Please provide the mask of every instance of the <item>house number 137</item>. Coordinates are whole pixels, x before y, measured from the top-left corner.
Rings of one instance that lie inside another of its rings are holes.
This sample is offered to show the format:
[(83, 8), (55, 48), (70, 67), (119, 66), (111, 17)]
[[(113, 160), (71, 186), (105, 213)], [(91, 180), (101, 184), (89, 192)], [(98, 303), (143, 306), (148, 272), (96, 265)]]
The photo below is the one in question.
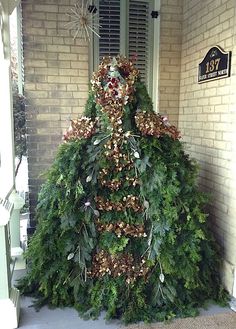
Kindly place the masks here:
[(215, 58), (217, 59), (212, 59), (212, 60), (206, 63), (206, 73), (213, 72), (213, 71), (217, 71), (219, 66), (220, 60), (220, 58)]

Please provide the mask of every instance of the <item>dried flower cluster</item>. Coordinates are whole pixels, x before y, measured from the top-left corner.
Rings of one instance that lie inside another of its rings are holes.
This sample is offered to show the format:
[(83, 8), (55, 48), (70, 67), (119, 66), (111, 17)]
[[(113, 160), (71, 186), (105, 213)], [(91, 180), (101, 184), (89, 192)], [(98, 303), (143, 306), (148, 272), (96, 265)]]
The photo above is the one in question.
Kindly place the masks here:
[[(100, 173), (101, 185), (108, 188), (112, 191), (118, 191), (122, 185), (122, 181), (117, 179), (108, 180), (104, 179), (105, 173), (104, 175), (103, 171), (100, 171)], [(140, 183), (137, 178), (133, 178), (126, 176), (125, 179), (129, 184), (131, 186), (135, 187), (135, 186), (140, 184)]]
[(105, 112), (107, 112), (111, 115), (116, 115), (120, 108), (119, 116), (121, 116), (123, 105), (127, 104), (129, 98), (132, 93), (133, 95), (134, 87), (134, 83), (139, 75), (139, 71), (134, 67), (132, 62), (126, 58), (121, 56), (116, 58), (105, 57), (99, 67), (99, 70), (95, 73), (91, 82), (93, 90), (96, 96), (96, 102), (101, 105)]
[(135, 212), (141, 212), (143, 211), (143, 207), (140, 203), (140, 201), (138, 197), (133, 195), (128, 195), (127, 197), (123, 197), (123, 200), (118, 202), (108, 201), (110, 200), (104, 200), (104, 198), (99, 196), (96, 197), (96, 205), (98, 210), (105, 211), (124, 211), (128, 209), (132, 209)]
[(169, 124), (168, 120), (167, 118), (155, 113), (151, 112), (149, 113), (145, 111), (141, 112), (140, 110), (135, 117), (135, 120), (136, 124), (142, 135), (146, 136), (149, 135), (154, 136), (159, 138), (160, 137), (167, 134), (168, 135), (174, 139), (176, 139), (180, 138), (180, 136), (179, 132), (175, 126)]
[(64, 135), (64, 141), (67, 141), (75, 139), (89, 138), (90, 137), (96, 133), (97, 120), (94, 121), (87, 117), (82, 117), (80, 118), (75, 120), (71, 120), (70, 126), (66, 133)]
[[(102, 179), (101, 181), (101, 185), (108, 188), (112, 191), (118, 191), (120, 188), (122, 184), (121, 180), (115, 179), (110, 180)], [(102, 178), (102, 173), (101, 176)]]
[(98, 220), (96, 223), (97, 228), (99, 232), (113, 232), (119, 237), (123, 236), (121, 235), (136, 237), (146, 237), (147, 235), (143, 224), (138, 225), (134, 225), (130, 224), (120, 221), (116, 223), (110, 223), (104, 224), (102, 223)]
[(101, 277), (108, 274), (114, 277), (118, 277), (122, 275), (126, 276), (126, 281), (128, 284), (133, 282), (139, 277), (145, 277), (148, 273), (149, 269), (146, 265), (146, 260), (142, 259), (140, 264), (136, 264), (132, 255), (129, 254), (112, 255), (102, 250), (94, 255), (93, 262), (94, 265), (92, 269), (88, 274), (91, 277)]
[[(128, 142), (131, 132), (123, 132), (123, 120), (125, 105), (132, 100), (134, 92), (134, 85), (139, 73), (134, 67), (132, 62), (125, 58), (121, 57), (113, 58), (108, 57), (103, 60), (98, 71), (94, 76), (92, 82), (92, 88), (96, 97), (96, 102), (100, 107), (100, 111), (108, 120), (112, 132), (108, 141), (103, 145), (106, 162), (110, 164), (105, 166), (100, 169), (98, 179), (101, 186), (108, 188), (111, 192), (116, 192), (127, 182), (133, 187), (139, 184), (138, 178), (135, 176), (133, 171), (130, 175), (130, 170), (134, 168), (134, 156), (124, 147)], [(91, 276), (96, 277), (100, 277), (106, 274), (116, 277), (116, 276), (125, 275), (127, 284), (132, 282), (136, 277), (146, 275), (148, 269), (144, 266), (145, 261), (141, 259), (141, 265), (135, 265), (133, 256), (128, 254), (112, 255), (105, 251), (101, 251), (94, 255)], [(139, 197), (135, 195), (129, 195), (118, 201), (114, 201), (98, 196), (95, 198), (96, 207), (101, 213), (102, 219), (102, 212), (123, 212), (130, 209), (139, 214), (144, 209)], [(102, 223), (100, 218), (96, 223), (98, 232), (114, 232), (118, 237), (125, 236), (141, 238), (147, 236), (143, 224), (132, 225), (121, 221), (114, 223)]]

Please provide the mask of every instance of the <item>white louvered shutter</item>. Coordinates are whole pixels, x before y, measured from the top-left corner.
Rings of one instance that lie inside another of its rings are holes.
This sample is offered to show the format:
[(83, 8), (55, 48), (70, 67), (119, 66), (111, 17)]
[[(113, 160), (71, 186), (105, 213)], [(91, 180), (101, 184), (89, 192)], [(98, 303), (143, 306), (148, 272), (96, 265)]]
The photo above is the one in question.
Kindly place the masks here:
[(150, 84), (151, 72), (150, 68), (151, 66), (153, 47), (152, 49), (153, 42), (151, 42), (152, 33), (152, 29), (151, 25), (153, 18), (151, 17), (152, 1), (146, 1), (130, 0), (129, 3), (128, 33), (128, 56), (131, 58), (135, 53), (137, 56), (136, 65), (139, 70), (141, 74), (142, 80), (144, 82), (149, 86)]
[(100, 59), (105, 56), (109, 55), (110, 56), (117, 56), (120, 51), (120, 0), (110, 0), (108, 1), (104, 1), (99, 3), (100, 23), (101, 27), (99, 33), (100, 33), (99, 46), (99, 55)]

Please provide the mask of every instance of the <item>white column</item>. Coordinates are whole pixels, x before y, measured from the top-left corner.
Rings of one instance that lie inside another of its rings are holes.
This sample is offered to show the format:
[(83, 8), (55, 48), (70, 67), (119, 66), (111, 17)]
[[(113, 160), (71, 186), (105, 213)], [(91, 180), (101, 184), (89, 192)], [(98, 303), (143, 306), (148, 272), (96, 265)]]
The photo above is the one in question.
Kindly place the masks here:
[(12, 99), (11, 81), (10, 70), (10, 41), (9, 37), (10, 33), (9, 28), (9, 17), (6, 13), (2, 12), (3, 21), (2, 23), (3, 27), (0, 31), (0, 159), (0, 197), (5, 198), (14, 185), (15, 181), (14, 173), (15, 169), (14, 158), (14, 145), (13, 122)]
[(22, 255), (23, 254), (23, 250), (20, 245), (20, 211), (24, 205), (24, 200), (14, 189), (9, 198), (9, 200), (13, 205), (13, 210), (11, 214), (10, 221), (10, 238), (11, 244), (10, 242), (11, 250), (11, 256), (14, 257), (18, 257)]
[(19, 301), (19, 291), (15, 288), (11, 286), (11, 277), (12, 275), (10, 265), (10, 246), (9, 223), (11, 214), (14, 206), (9, 202), (8, 197), (14, 188), (15, 183), (14, 170), (13, 118), (12, 109), (11, 84), (10, 75), (10, 61), (9, 18), (9, 13), (10, 5), (12, 10), (14, 2), (6, 0), (0, 0), (0, 20), (1, 29), (0, 27), (0, 114), (0, 328), (5, 329), (14, 329), (18, 327), (20, 305)]
[(0, 328), (9, 329), (14, 329), (18, 327), (20, 305), (19, 300), (19, 291), (15, 288), (11, 286), (11, 280), (10, 257), (10, 245), (9, 226), (9, 222), (13, 206), (10, 202), (6, 200), (0, 204), (0, 262), (1, 266), (0, 277)]

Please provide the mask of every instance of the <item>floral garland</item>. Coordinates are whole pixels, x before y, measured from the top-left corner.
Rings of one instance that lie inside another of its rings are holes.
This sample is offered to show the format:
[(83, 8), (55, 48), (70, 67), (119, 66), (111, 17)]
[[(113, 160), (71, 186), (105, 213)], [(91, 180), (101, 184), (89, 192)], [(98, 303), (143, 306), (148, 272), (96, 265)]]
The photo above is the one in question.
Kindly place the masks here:
[[(98, 173), (98, 181), (101, 187), (105, 187), (112, 192), (116, 192), (123, 186), (129, 185), (134, 188), (141, 183), (134, 171), (135, 161), (140, 158), (140, 154), (130, 140), (135, 137), (131, 131), (123, 132), (123, 118), (126, 104), (132, 102), (135, 90), (135, 82), (138, 80), (139, 72), (133, 65), (131, 61), (123, 57), (115, 57), (117, 58), (105, 57), (99, 67), (99, 70), (93, 76), (91, 83), (95, 101), (100, 111), (100, 114), (104, 115), (108, 118), (110, 132), (108, 140), (102, 145), (103, 151), (107, 164), (100, 169)], [(96, 210), (95, 219), (96, 226), (98, 233), (107, 232), (114, 233), (119, 237), (125, 236), (130, 237), (140, 238), (148, 236), (142, 223), (132, 224), (121, 221), (114, 223), (103, 223), (102, 218), (102, 212), (123, 212), (131, 209), (136, 214), (146, 212), (146, 206), (142, 202), (139, 195), (133, 195), (135, 194), (130, 194), (117, 201), (112, 201), (99, 195), (95, 197)], [(127, 283), (132, 283), (138, 276), (146, 276), (149, 270), (144, 259), (140, 258), (140, 264), (137, 264), (137, 259), (134, 263), (133, 255), (124, 253), (113, 255), (103, 249), (94, 254), (92, 265), (89, 275), (92, 277), (101, 277), (107, 274), (114, 277), (122, 275), (125, 275)], [(153, 136), (159, 138), (164, 135), (168, 135), (174, 139), (179, 138), (179, 133), (175, 126), (170, 125), (167, 118), (153, 112), (138, 111), (135, 116), (135, 123), (142, 136)], [(96, 133), (98, 118), (94, 121), (87, 117), (83, 117), (77, 120), (71, 121), (71, 126), (64, 137), (65, 141), (73, 139), (89, 138)], [(130, 151), (125, 145), (131, 145)], [(93, 143), (96, 145), (97, 141)]]
[(117, 103), (118, 107), (125, 105), (134, 91), (134, 84), (139, 74), (139, 72), (134, 66), (132, 62), (126, 58), (121, 56), (115, 58), (105, 57), (99, 67), (98, 71), (93, 75), (93, 79), (91, 81), (92, 89), (95, 93), (96, 98), (96, 102), (102, 106), (106, 112), (112, 110), (109, 106), (106, 109), (105, 105), (113, 105)]
[(103, 211), (124, 211), (127, 209), (131, 209), (135, 212), (141, 212), (143, 211), (143, 207), (140, 203), (140, 201), (138, 197), (133, 195), (128, 195), (127, 197), (123, 197), (123, 200), (118, 202), (113, 202), (108, 200), (104, 200), (104, 198), (99, 196), (97, 196), (95, 200), (96, 202), (97, 209)]
[(121, 129), (124, 107), (132, 98), (134, 91), (134, 84), (137, 79), (139, 72), (133, 65), (133, 63), (124, 57), (120, 56), (115, 58), (105, 57), (99, 67), (99, 69), (94, 75), (91, 81), (92, 89), (95, 94), (95, 102), (101, 106), (101, 112), (106, 113), (108, 117), (113, 129), (117, 131), (120, 129), (120, 134), (123, 130)]
[(140, 131), (143, 136), (148, 136), (148, 135), (157, 137), (158, 138), (164, 135), (168, 135), (174, 139), (176, 139), (180, 138), (180, 134), (176, 127), (170, 124), (167, 118), (156, 113), (152, 112), (151, 113), (144, 111), (140, 111), (136, 114), (135, 119), (136, 125)]
[(87, 273), (89, 277), (102, 277), (107, 274), (116, 277), (123, 275), (126, 277), (126, 282), (129, 284), (135, 281), (139, 277), (146, 277), (150, 268), (146, 264), (145, 258), (141, 260), (140, 264), (136, 264), (132, 255), (129, 254), (112, 255), (102, 250), (95, 254), (93, 258), (93, 262), (94, 266), (93, 266), (92, 270)]
[(83, 117), (80, 118), (75, 120), (71, 120), (69, 129), (67, 131), (64, 135), (63, 138), (65, 142), (67, 142), (71, 140), (81, 139), (85, 138), (85, 139), (89, 138), (96, 133), (97, 124), (98, 122), (98, 118), (94, 121), (87, 117)]
[[(105, 174), (102, 171), (98, 174), (100, 174), (99, 178), (101, 179), (101, 185), (108, 188), (112, 191), (118, 191), (122, 185), (122, 181), (117, 179), (114, 179), (110, 180), (105, 178)], [(127, 176), (126, 175), (125, 179), (127, 183), (131, 186), (135, 187), (136, 185), (140, 185), (140, 183), (138, 179), (136, 178), (131, 178)]]
[(116, 223), (102, 223), (98, 220), (97, 219), (96, 225), (99, 232), (113, 232), (119, 237), (123, 236), (121, 235), (136, 237), (147, 237), (147, 235), (145, 231), (145, 228), (143, 224), (137, 225), (131, 225), (131, 224), (120, 221)]

